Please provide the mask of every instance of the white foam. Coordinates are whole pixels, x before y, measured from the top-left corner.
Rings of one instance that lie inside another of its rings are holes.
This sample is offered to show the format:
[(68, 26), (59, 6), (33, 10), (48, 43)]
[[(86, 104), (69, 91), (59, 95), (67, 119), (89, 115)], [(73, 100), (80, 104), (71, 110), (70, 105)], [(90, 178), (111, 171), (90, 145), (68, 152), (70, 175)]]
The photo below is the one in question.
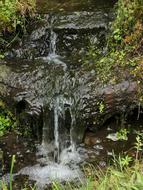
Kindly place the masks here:
[(71, 147), (68, 148), (63, 150), (60, 155), (60, 161), (62, 164), (66, 164), (71, 163), (77, 164), (83, 161), (83, 159), (82, 155), (80, 155), (77, 151), (73, 151), (71, 148)]
[(30, 180), (32, 180), (36, 181), (36, 184), (37, 188), (41, 190), (47, 184), (49, 184), (55, 181), (57, 182), (70, 181), (77, 179), (83, 178), (82, 177), (83, 175), (79, 168), (77, 166), (75, 167), (70, 168), (70, 166), (61, 164), (53, 163), (51, 161), (51, 164), (44, 166), (43, 167), (38, 164), (34, 166), (28, 167), (23, 168), (18, 174), (27, 175), (28, 175)]

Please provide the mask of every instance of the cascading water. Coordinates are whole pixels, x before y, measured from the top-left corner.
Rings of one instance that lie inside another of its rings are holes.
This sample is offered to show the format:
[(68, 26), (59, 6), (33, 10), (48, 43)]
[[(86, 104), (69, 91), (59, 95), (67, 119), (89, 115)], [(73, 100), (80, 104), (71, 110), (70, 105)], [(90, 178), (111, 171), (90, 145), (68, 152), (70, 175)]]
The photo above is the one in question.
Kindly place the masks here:
[[(63, 120), (67, 119), (65, 117), (65, 106), (63, 105), (67, 104), (70, 106), (72, 106), (72, 102), (67, 99), (71, 99), (71, 97), (66, 98), (65, 99), (64, 94), (60, 94), (61, 88), (57, 76), (57, 79), (55, 79), (55, 83), (53, 92), (53, 96), (52, 101), (50, 104), (51, 109), (55, 110), (53, 111), (54, 117), (53, 115), (54, 121), (53, 120), (54, 140), (54, 160), (57, 162), (61, 161), (60, 160), (60, 152), (63, 152), (63, 147), (65, 148), (69, 148), (71, 152), (75, 151), (75, 143), (72, 136), (72, 132), (74, 128), (75, 122), (76, 124), (75, 117), (72, 112), (71, 114), (71, 110), (70, 108), (71, 120), (71, 126), (68, 136), (69, 134), (69, 140), (70, 148), (68, 147), (63, 146), (64, 142), (59, 142), (61, 141), (59, 133), (59, 119), (61, 116), (62, 120)], [(60, 60), (61, 57), (57, 54), (56, 53), (56, 44), (58, 36), (57, 35), (54, 31), (53, 28), (54, 22), (54, 18), (51, 18), (51, 22), (50, 37), (50, 42), (49, 49), (48, 60), (53, 64), (61, 65), (61, 63), (64, 67), (66, 64)], [(63, 74), (62, 79), (63, 77), (62, 86), (65, 86), (66, 80), (66, 69), (67, 68), (63, 67)], [(46, 128), (48, 128), (48, 126), (45, 126), (43, 129), (43, 135), (45, 138), (45, 131), (50, 131)], [(49, 147), (46, 144), (47, 148)], [(56, 93), (56, 97), (55, 95)]]
[(51, 27), (50, 37), (50, 41), (49, 54), (48, 56), (56, 56), (56, 45), (57, 35), (53, 30)]
[[(55, 97), (53, 102), (52, 100), (51, 107), (52, 112), (51, 110), (52, 116), (51, 114), (53, 122), (49, 122), (47, 123), (49, 124), (44, 126), (43, 131), (43, 141), (41, 146), (39, 146), (39, 150), (37, 154), (39, 158), (38, 160), (39, 164), (35, 165), (35, 166), (23, 168), (19, 173), (19, 174), (28, 175), (31, 180), (35, 180), (36, 181), (37, 189), (42, 190), (40, 189), (44, 189), (45, 185), (50, 183), (53, 181), (69, 181), (77, 179), (83, 180), (83, 174), (79, 168), (78, 163), (82, 161), (82, 160), (84, 156), (85, 159), (85, 155), (82, 157), (75, 148), (75, 144), (73, 136), (72, 138), (73, 132), (73, 128), (75, 124), (75, 115), (71, 114), (72, 110), (71, 112), (70, 106), (72, 106), (71, 98), (70, 100), (65, 99), (63, 96), (59, 95)], [(67, 109), (64, 105), (68, 105), (69, 112), (71, 116), (71, 120), (69, 133), (65, 133), (63, 138), (63, 135), (61, 131), (60, 133), (60, 128), (64, 128), (62, 129), (66, 131), (64, 123), (62, 126), (60, 120), (65, 120), (66, 118), (66, 113)], [(48, 142), (49, 135), (49, 126), (53, 131), (53, 139), (51, 139), (51, 143), (49, 140)], [(48, 125), (53, 124), (53, 127), (52, 125)], [(68, 141), (69, 143), (66, 142)], [(52, 152), (52, 157), (51, 155)]]
[(59, 160), (59, 144), (60, 146), (59, 141), (59, 130), (58, 132), (59, 128), (58, 130), (59, 124), (58, 126), (59, 120), (59, 112), (58, 114), (59, 110), (59, 98), (57, 97), (54, 109), (54, 140), (55, 138), (54, 142), (55, 141), (54, 145), (55, 144), (54, 156), (54, 160), (58, 162)]
[(66, 65), (63, 61), (59, 60), (61, 59), (61, 56), (56, 53), (56, 48), (57, 50), (56, 43), (57, 45), (58, 34), (54, 31), (53, 27), (54, 23), (54, 18), (51, 18), (50, 26), (51, 24), (50, 33), (50, 38), (49, 47), (49, 51), (48, 56), (44, 57), (40, 57), (47, 62), (47, 61), (51, 63), (53, 63), (58, 65), (62, 65), (64, 68), (65, 71), (67, 67)]
[[(66, 64), (60, 60), (60, 56), (56, 54), (56, 48), (57, 36), (51, 25), (50, 34), (50, 38), (49, 53), (45, 60), (48, 60), (48, 63), (53, 65), (55, 68), (60, 65), (61, 71), (61, 75), (57, 75), (52, 83), (53, 87), (51, 91), (50, 98), (47, 97), (48, 101), (44, 103), (49, 108), (45, 108), (44, 113), (44, 119), (42, 143), (39, 147), (38, 154), (37, 152), (38, 160), (39, 164), (32, 167), (27, 167), (21, 170), (18, 174), (24, 174), (29, 175), (29, 178), (37, 181), (37, 186), (41, 190), (44, 186), (44, 185), (49, 183), (54, 180), (63, 181), (73, 180), (81, 177), (82, 173), (77, 165), (82, 159), (82, 155), (81, 157), (76, 150), (76, 144), (74, 136), (74, 130), (76, 123), (75, 107), (76, 107), (74, 99), (71, 94), (70, 90), (67, 91), (67, 69), (65, 66)], [(66, 124), (65, 124), (68, 119), (68, 129), (67, 128)], [(68, 90), (69, 88), (70, 82), (68, 85)], [(68, 118), (66, 114), (68, 112)], [(74, 87), (74, 81), (73, 84)]]

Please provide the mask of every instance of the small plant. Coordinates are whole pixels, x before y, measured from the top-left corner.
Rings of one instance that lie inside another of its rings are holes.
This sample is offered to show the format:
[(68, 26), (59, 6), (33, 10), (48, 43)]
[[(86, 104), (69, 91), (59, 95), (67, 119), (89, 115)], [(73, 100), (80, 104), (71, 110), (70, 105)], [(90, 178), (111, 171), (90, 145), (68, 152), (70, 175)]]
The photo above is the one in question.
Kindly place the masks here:
[(97, 50), (91, 43), (91, 46), (86, 54), (84, 62), (89, 64), (89, 69), (92, 62), (92, 69), (95, 69), (96, 73), (97, 79), (104, 84), (108, 82), (115, 84), (120, 81), (123, 76), (122, 75), (125, 71), (125, 69), (128, 69), (128, 72), (136, 77), (138, 81), (142, 81), (143, 77), (143, 69), (142, 59), (143, 61), (142, 54), (143, 31), (143, 1), (137, 0), (118, 0), (115, 7), (116, 16), (115, 19), (111, 24), (110, 31), (107, 37), (107, 43), (105, 52)]
[(13, 177), (12, 177), (14, 165), (15, 161), (16, 161), (15, 156), (14, 154), (12, 157), (11, 165), (10, 174), (10, 190), (12, 190), (12, 185)]
[(139, 156), (139, 152), (142, 150), (143, 146), (143, 134), (142, 133), (138, 133), (138, 134), (136, 138), (135, 146), (136, 152), (136, 160), (138, 160)]
[(14, 165), (16, 159), (15, 158), (15, 154), (14, 156), (13, 154), (11, 163), (10, 176), (10, 184), (8, 189), (7, 183), (3, 180), (5, 179), (1, 179), (0, 182), (0, 189), (5, 190), (12, 190), (12, 186), (13, 176), (12, 178)]
[(97, 103), (99, 110), (100, 113), (103, 113), (105, 108), (105, 106), (103, 102), (102, 101)]
[(3, 27), (0, 29), (4, 29), (7, 28), (7, 30), (11, 31), (16, 28), (16, 25), (19, 24), (21, 25), (23, 22), (24, 17), (23, 16), (28, 13), (32, 12), (35, 8), (35, 0), (23, 0), (25, 1), (17, 0), (6, 0), (4, 1), (0, 1), (0, 27)]
[(126, 167), (128, 167), (131, 161), (132, 161), (132, 157), (131, 157), (127, 155), (123, 156), (121, 157), (120, 155), (119, 157), (119, 163), (121, 170)]
[(13, 128), (15, 128), (16, 124), (16, 121), (12, 113), (7, 109), (2, 101), (0, 101), (0, 137), (3, 136), (6, 132), (7, 131)]
[(6, 117), (8, 116), (5, 117), (4, 115), (0, 115), (0, 136), (3, 136), (6, 130), (7, 130), (12, 126), (12, 122), (11, 122), (10, 118)]
[[(34, 14), (36, 3), (36, 1), (34, 0), (1, 0), (0, 3), (0, 50), (1, 48), (0, 55), (0, 59), (2, 59), (4, 58), (2, 53), (14, 43), (18, 38), (20, 36), (26, 32), (26, 26), (28, 16), (29, 18), (33, 16)], [(5, 34), (9, 34), (10, 35), (5, 35)]]
[(128, 136), (127, 136), (129, 132), (126, 128), (122, 128), (121, 130), (116, 133), (118, 141), (119, 140), (126, 140), (127, 141), (128, 140)]
[(1, 52), (0, 54), (0, 60), (5, 58), (4, 57), (4, 56)]
[(116, 156), (113, 151), (113, 160), (112, 160), (114, 164), (114, 167), (119, 170), (122, 171), (124, 170), (122, 169), (124, 169), (129, 166), (129, 165), (133, 159), (132, 158), (131, 156), (127, 155), (122, 155)]

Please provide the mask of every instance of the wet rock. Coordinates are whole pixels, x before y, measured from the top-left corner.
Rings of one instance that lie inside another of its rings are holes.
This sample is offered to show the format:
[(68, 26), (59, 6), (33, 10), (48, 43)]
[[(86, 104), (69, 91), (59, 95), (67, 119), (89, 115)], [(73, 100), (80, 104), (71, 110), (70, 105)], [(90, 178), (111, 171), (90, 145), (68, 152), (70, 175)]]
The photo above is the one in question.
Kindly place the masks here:
[[(70, 127), (71, 120), (69, 116), (72, 115), (75, 120), (75, 130), (73, 135), (77, 142), (82, 141), (84, 130), (88, 127), (92, 131), (96, 131), (98, 126), (100, 126), (109, 118), (116, 114), (125, 113), (129, 112), (137, 106), (138, 102), (137, 89), (138, 91), (138, 83), (131, 81), (125, 81), (119, 84), (112, 85), (108, 84), (104, 87), (98, 83), (98, 89), (96, 86), (96, 82), (94, 73), (92, 77), (91, 73), (85, 72), (81, 70), (74, 73), (60, 64), (60, 65), (52, 63), (50, 64), (41, 61), (33, 62), (22, 61), (20, 65), (16, 62), (12, 63), (6, 63), (0, 64), (0, 80), (3, 87), (0, 92), (0, 96), (7, 101), (9, 105), (15, 107), (17, 113), (21, 118), (21, 123), (24, 123), (29, 126), (33, 126), (33, 130), (36, 135), (37, 127), (40, 132), (40, 129), (43, 125), (43, 119), (46, 118), (48, 119), (49, 114), (48, 111), (43, 112), (45, 108), (44, 109), (44, 105), (49, 108), (53, 106), (55, 101), (55, 97), (59, 96), (60, 104), (58, 109), (63, 110), (68, 110), (65, 121), (60, 118), (61, 127), (62, 123), (66, 122), (66, 130), (68, 131)], [(93, 136), (85, 137), (85, 144), (96, 144), (98, 139)], [(104, 106), (102, 113), (100, 110), (100, 105), (101, 101)], [(60, 111), (63, 118), (65, 112)], [(90, 81), (94, 78), (94, 83)], [(43, 118), (43, 113), (46, 114)]]
[(99, 164), (101, 167), (106, 167), (106, 165), (107, 165), (105, 161), (100, 161)]
[(103, 47), (104, 42), (106, 33), (108, 29), (108, 23), (112, 20), (113, 14), (107, 9), (101, 9), (91, 12), (86, 11), (72, 12), (51, 12), (44, 15), (40, 24), (38, 21), (37, 26), (32, 27), (32, 31), (30, 35), (25, 37), (21, 43), (5, 54), (5, 57), (10, 58), (15, 58), (13, 57), (28, 59), (32, 60), (37, 58), (46, 59), (49, 54), (51, 50), (51, 41), (55, 39), (53, 39), (53, 34), (55, 34), (56, 50), (57, 55), (64, 57), (66, 56), (66, 61), (70, 62), (72, 59), (72, 65), (74, 61), (74, 63), (81, 62), (81, 57), (85, 52), (88, 48), (89, 44), (93, 44), (98, 46)]
[(99, 156), (100, 155), (100, 151), (94, 151), (95, 155)]
[[(54, 21), (53, 24), (53, 28), (55, 31), (59, 30), (68, 29), (70, 33), (73, 30), (81, 30), (81, 31), (85, 29), (88, 30), (95, 30), (98, 28), (106, 28), (109, 20), (109, 12), (108, 14), (104, 11), (106, 10), (97, 10), (94, 12), (89, 12), (85, 11), (79, 12), (64, 12), (53, 14), (53, 12), (50, 16), (45, 14), (44, 19), (46, 19), (48, 22), (50, 17), (50, 20), (52, 15)], [(110, 16), (111, 18), (111, 15)]]
[(112, 0), (105, 1), (105, 0), (96, 1), (94, 0), (84, 0), (80, 1), (76, 0), (69, 0), (68, 2), (65, 0), (60, 1), (54, 0), (48, 0), (50, 1), (42, 0), (37, 0), (37, 12), (42, 13), (46, 13), (51, 11), (58, 12), (56, 11), (64, 12), (81, 11), (93, 11), (101, 9), (107, 9), (113, 7), (113, 6), (116, 1)]

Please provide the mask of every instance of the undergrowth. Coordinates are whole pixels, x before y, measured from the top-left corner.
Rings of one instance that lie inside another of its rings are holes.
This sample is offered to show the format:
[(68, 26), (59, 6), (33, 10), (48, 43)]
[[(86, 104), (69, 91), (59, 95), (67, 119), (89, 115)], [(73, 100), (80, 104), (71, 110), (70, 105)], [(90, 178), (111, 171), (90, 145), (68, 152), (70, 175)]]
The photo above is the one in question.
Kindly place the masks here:
[(16, 120), (13, 115), (6, 107), (2, 101), (0, 101), (0, 137), (4, 135), (5, 133), (14, 128), (15, 128), (16, 124)]
[(34, 0), (6, 0), (2, 1), (2, 0), (0, 2), (0, 53), (0, 58), (4, 58), (3, 57), (2, 51), (7, 48), (15, 41), (19, 34), (20, 35), (26, 32), (26, 28), (27, 18), (31, 17), (34, 13), (36, 4), (36, 1)]
[[(107, 38), (107, 43), (106, 50), (104, 54), (95, 47), (94, 46), (90, 47), (86, 55), (85, 62), (92, 67), (96, 67), (95, 68), (97, 76), (101, 82), (101, 80), (105, 83), (109, 82), (114, 84), (119, 80), (123, 78), (124, 74), (127, 78), (129, 75), (135, 77), (139, 80), (140, 76), (142, 79), (143, 69), (142, 70), (143, 62), (143, 0), (118, 0), (115, 9), (116, 16), (114, 20), (111, 24), (110, 31)], [(125, 71), (126, 68), (128, 70), (126, 75)]]
[(35, 8), (35, 0), (6, 0), (4, 1), (0, 1), (0, 30), (6, 30), (11, 31), (15, 29), (16, 29), (17, 24), (23, 25), (23, 24), (25, 17), (26, 14), (32, 14)]

